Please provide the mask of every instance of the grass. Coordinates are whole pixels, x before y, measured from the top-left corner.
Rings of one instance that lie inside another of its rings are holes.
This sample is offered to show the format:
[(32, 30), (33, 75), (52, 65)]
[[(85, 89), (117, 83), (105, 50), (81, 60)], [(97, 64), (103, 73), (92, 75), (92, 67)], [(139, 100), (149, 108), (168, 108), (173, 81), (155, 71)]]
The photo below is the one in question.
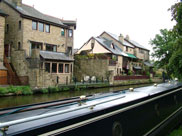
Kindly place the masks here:
[(28, 86), (15, 86), (17, 87), (13, 86), (11, 86), (4, 88), (0, 88), (0, 95), (12, 94), (15, 95), (32, 95), (33, 93), (30, 87)]
[(173, 131), (169, 136), (182, 136), (182, 127), (181, 127), (178, 129)]

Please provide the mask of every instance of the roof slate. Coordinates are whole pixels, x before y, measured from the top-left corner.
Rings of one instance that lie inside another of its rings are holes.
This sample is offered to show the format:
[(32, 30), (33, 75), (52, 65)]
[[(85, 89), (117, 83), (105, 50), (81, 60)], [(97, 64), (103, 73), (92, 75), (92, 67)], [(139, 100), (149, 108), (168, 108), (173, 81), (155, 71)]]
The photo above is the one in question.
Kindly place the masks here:
[(105, 32), (108, 34), (116, 40), (122, 44), (126, 46), (133, 48), (134, 48), (134, 46), (124, 40), (123, 43), (120, 42), (122, 41), (120, 41), (118, 36), (109, 32)]
[(49, 22), (65, 27), (68, 26), (62, 22), (61, 19), (47, 15), (44, 14), (40, 12), (33, 7), (23, 4), (22, 5), (21, 7), (16, 6), (15, 4), (8, 0), (4, 0), (5, 4), (6, 3), (21, 14), (28, 17), (32, 17), (36, 19), (38, 19)]
[(128, 43), (132, 43), (134, 45), (139, 48), (144, 49), (149, 51), (150, 50), (145, 47), (141, 45), (135, 41), (133, 40), (129, 40), (125, 39)]
[(70, 61), (74, 61), (74, 59), (70, 58), (67, 54), (58, 52), (43, 51), (40, 51), (40, 54), (44, 59), (55, 60)]
[(121, 50), (123, 49), (121, 49), (115, 44), (113, 44), (114, 48), (114, 49), (111, 47), (112, 41), (109, 40), (105, 38), (101, 37), (96, 37), (95, 40), (97, 41), (108, 50), (112, 52), (112, 53), (116, 55), (120, 55), (128, 57), (128, 55)]

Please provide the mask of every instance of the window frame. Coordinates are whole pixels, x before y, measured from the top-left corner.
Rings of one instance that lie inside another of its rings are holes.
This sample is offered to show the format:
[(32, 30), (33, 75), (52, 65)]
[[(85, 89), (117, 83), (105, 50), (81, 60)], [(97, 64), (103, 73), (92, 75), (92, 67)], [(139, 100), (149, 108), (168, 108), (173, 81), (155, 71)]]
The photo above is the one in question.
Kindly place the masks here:
[(61, 28), (61, 36), (65, 37), (65, 29), (63, 28)]
[[(45, 31), (46, 33), (50, 33), (50, 24), (45, 24)], [(48, 32), (47, 29), (47, 25), (48, 27)]]
[[(64, 71), (65, 73), (70, 73), (70, 67), (69, 66), (70, 66), (70, 64), (65, 64), (65, 71)], [(67, 69), (67, 68), (69, 68)], [(68, 66), (68, 67), (67, 66)]]
[[(58, 71), (58, 66), (57, 68), (58, 64), (59, 63), (52, 63), (51, 73), (55, 73), (55, 75)], [(56, 67), (53, 67), (54, 64), (56, 64)], [(52, 68), (56, 68), (56, 72), (55, 69)]]
[[(72, 29), (68, 29), (68, 37), (72, 38), (70, 37), (73, 37), (73, 30)], [(70, 36), (70, 32), (71, 32), (71, 36)]]
[[(57, 45), (50, 44), (46, 44), (45, 47), (46, 52), (47, 51), (57, 52), (57, 47), (58, 49)], [(47, 48), (52, 46), (53, 47), (52, 50), (48, 50)], [(56, 50), (54, 51), (54, 47), (56, 47)]]
[(23, 29), (22, 28), (22, 24), (21, 20), (19, 20), (18, 27), (19, 30)]
[[(38, 22), (38, 28), (39, 32), (44, 32), (44, 23), (40, 22)], [(41, 30), (40, 27), (41, 29), (40, 25), (43, 25)], [(42, 29), (43, 29), (43, 30), (42, 31)]]
[[(32, 21), (32, 30), (38, 30), (38, 22), (36, 21)], [(36, 28), (34, 28), (34, 22), (36, 25), (35, 24)]]
[[(58, 73), (64, 73), (64, 64), (63, 63), (59, 63), (58, 66)], [(62, 65), (62, 70), (61, 72), (60, 65)]]
[[(46, 62), (44, 64), (45, 67), (45, 72), (51, 73), (51, 64), (52, 63)], [(46, 65), (47, 64), (49, 64), (49, 70), (47, 72), (47, 70), (46, 67), (47, 68)]]

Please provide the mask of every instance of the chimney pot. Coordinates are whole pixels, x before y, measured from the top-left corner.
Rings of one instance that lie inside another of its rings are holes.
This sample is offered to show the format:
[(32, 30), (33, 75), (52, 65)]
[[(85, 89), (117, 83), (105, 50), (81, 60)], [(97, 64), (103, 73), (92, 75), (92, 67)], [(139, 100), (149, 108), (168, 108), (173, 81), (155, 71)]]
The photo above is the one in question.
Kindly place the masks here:
[(129, 35), (126, 35), (126, 39), (129, 40), (130, 40), (130, 39)]
[(120, 33), (119, 40), (122, 44), (124, 41), (124, 36), (121, 34)]

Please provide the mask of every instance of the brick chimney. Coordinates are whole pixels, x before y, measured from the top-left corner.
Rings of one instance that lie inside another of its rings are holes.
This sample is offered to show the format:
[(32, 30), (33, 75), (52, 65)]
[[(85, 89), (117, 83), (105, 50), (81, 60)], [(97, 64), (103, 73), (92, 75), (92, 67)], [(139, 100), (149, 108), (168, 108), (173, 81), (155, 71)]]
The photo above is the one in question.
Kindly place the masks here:
[(119, 40), (122, 44), (124, 41), (124, 36), (121, 34), (120, 33)]
[(16, 6), (21, 7), (22, 5), (22, 0), (12, 0), (12, 1)]
[(129, 35), (126, 35), (126, 40), (130, 40), (130, 39)]

